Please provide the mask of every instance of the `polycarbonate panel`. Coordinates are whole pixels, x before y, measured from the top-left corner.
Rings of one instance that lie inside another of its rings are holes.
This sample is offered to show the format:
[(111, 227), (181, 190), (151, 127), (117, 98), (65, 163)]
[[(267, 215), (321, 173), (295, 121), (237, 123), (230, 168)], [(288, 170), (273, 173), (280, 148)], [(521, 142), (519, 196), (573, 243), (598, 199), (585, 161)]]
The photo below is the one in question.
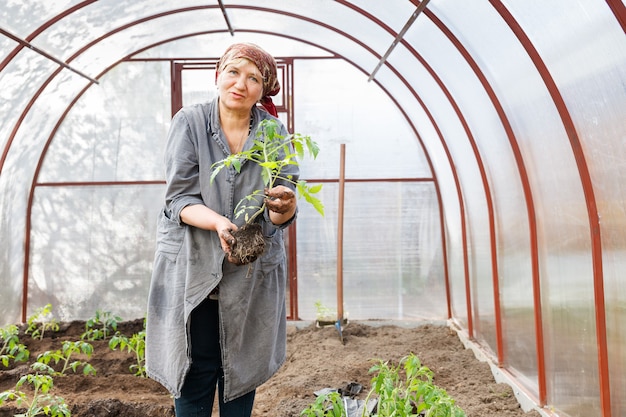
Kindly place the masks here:
[[(12, 138), (12, 134), (22, 115), (21, 111), (25, 107), (45, 78), (45, 73), (54, 67), (30, 50), (22, 50), (0, 73), (0, 158), (5, 158), (0, 177), (0, 232), (0, 284), (5, 291), (0, 291), (0, 317), (2, 321), (9, 320), (14, 323), (18, 321), (21, 306), (22, 281), (24, 261), (24, 238), (26, 205), (28, 193), (27, 188), (32, 178), (32, 171), (41, 150), (40, 138), (45, 128), (45, 119), (48, 112), (42, 111), (31, 113), (21, 122), (25, 127)], [(30, 78), (23, 76), (24, 68), (33, 68)], [(10, 144), (13, 152), (8, 152)]]
[(467, 288), (465, 268), (465, 257), (462, 239), (457, 239), (462, 230), (461, 223), (459, 218), (453, 219), (449, 210), (446, 210), (446, 249), (448, 264), (448, 278), (450, 289), (450, 305), (453, 319), (463, 329), (468, 330), (470, 317), (468, 311)]
[[(20, 315), (22, 303), (22, 275), (18, 275), (22, 270), (24, 261), (23, 252), (23, 246), (14, 244), (14, 242), (23, 242), (24, 236), (24, 222), (17, 219), (10, 215), (8, 207), (11, 203), (3, 197), (0, 201), (0, 228), (3, 238), (0, 242), (1, 259), (0, 260), (0, 284), (3, 288), (0, 292), (0, 326), (4, 327), (8, 323), (17, 323), (21, 321)], [(10, 274), (15, 270), (15, 275)]]
[[(236, 40), (227, 32), (205, 35), (192, 36), (155, 46), (132, 56), (136, 59), (148, 59), (153, 58), (164, 59), (168, 58), (181, 59), (205, 59), (209, 57), (218, 57)], [(242, 32), (237, 34), (236, 42), (252, 42), (262, 47), (275, 57), (302, 57), (306, 56), (323, 57), (333, 57), (328, 51), (304, 42), (300, 42), (267, 34)]]
[[(541, 24), (540, 20), (524, 11), (513, 10), (524, 22), (532, 20), (537, 47), (550, 68), (576, 126), (593, 182), (595, 196), (600, 216), (603, 255), (604, 293), (606, 306), (608, 359), (611, 390), (612, 416), (626, 415), (626, 311), (626, 287), (624, 283), (626, 244), (626, 217), (625, 213), (626, 199), (624, 161), (626, 157), (624, 142), (626, 135), (626, 95), (623, 89), (614, 89), (615, 85), (623, 85), (626, 80), (626, 47), (623, 30), (606, 4), (594, 4), (587, 2), (575, 2), (558, 1), (542, 4), (543, 14), (554, 15), (560, 12), (559, 30), (554, 30), (554, 25)], [(556, 391), (563, 392), (558, 404), (571, 415), (589, 415), (599, 408), (596, 399), (583, 401), (595, 403), (597, 408), (580, 407), (579, 399), (570, 400), (568, 385), (578, 383), (578, 378)], [(592, 327), (588, 330), (581, 328), (574, 331), (591, 342), (595, 337)], [(595, 356), (594, 350), (583, 345), (584, 355)], [(589, 386), (595, 386), (597, 382), (583, 378)], [(587, 313), (590, 317), (595, 314), (592, 309)], [(563, 46), (557, 49), (554, 44)], [(591, 297), (590, 293), (583, 298)]]
[(13, 136), (10, 144), (7, 148), (6, 160), (2, 169), (3, 174), (15, 171), (21, 174), (13, 179), (19, 182), (13, 186), (28, 187), (33, 178), (36, 167), (39, 162), (43, 151), (65, 109), (61, 104), (73, 99), (83, 85), (81, 79), (78, 75), (65, 71), (48, 83), (39, 93), (36, 100), (19, 115), (23, 118), (14, 127), (19, 127)]
[[(234, 7), (228, 10), (229, 16), (235, 27), (243, 27), (266, 31), (268, 21), (280, 28), (281, 32), (299, 39), (305, 39), (314, 44), (342, 53), (346, 52), (344, 48), (351, 48), (353, 57), (357, 55), (367, 58), (368, 51), (357, 49), (357, 43), (362, 43), (367, 47), (384, 52), (393, 40), (393, 37), (365, 16), (361, 14), (357, 14), (353, 9), (335, 1), (301, 0), (296, 2), (280, 0), (268, 0), (263, 2), (262, 10), (255, 10)], [(355, 28), (360, 32), (360, 36), (348, 39), (340, 34), (354, 32)], [(248, 5), (258, 6), (258, 2), (251, 0), (247, 0)], [(240, 1), (230, 1), (239, 6)], [(398, 32), (402, 26), (398, 25)], [(323, 21), (323, 25), (317, 24)]]
[[(175, 5), (166, 0), (139, 0), (133, 1), (99, 0), (75, 11), (52, 25), (42, 34), (33, 40), (33, 44), (60, 59), (66, 60), (71, 55), (93, 41), (107, 34), (127, 39), (131, 36), (132, 42), (128, 41), (124, 44), (118, 44), (122, 49), (111, 48), (99, 50), (100, 55), (92, 55), (89, 50), (83, 52), (78, 61), (85, 65), (89, 65), (89, 61), (83, 58), (90, 56), (98, 61), (107, 59), (111, 56), (120, 56), (124, 49), (136, 50), (142, 47), (143, 43), (148, 42), (155, 37), (162, 39), (170, 34), (180, 34), (180, 28), (191, 31), (215, 29), (228, 30), (220, 9), (216, 4), (211, 8), (191, 10), (184, 10), (188, 7), (209, 6), (205, 0), (190, 0), (180, 1)], [(145, 24), (133, 25), (137, 18), (149, 18)], [(179, 13), (168, 14), (173, 8), (183, 10)], [(116, 29), (127, 25), (121, 33), (115, 33)], [(106, 44), (111, 41), (105, 38), (98, 40)], [(99, 44), (93, 47), (98, 51)]]
[[(26, 217), (30, 188), (34, 180), (35, 170), (40, 160), (42, 152), (53, 128), (55, 123), (63, 110), (57, 105), (77, 92), (73, 89), (81, 86), (76, 81), (77, 76), (64, 71), (55, 81), (51, 83), (43, 90), (39, 100), (34, 103), (29, 112), (25, 114), (21, 124), (21, 128), (17, 130), (10, 148), (5, 148), (7, 151), (0, 177), (0, 193), (3, 197), (1, 201), (2, 227), (2, 247), (6, 249), (2, 254), (1, 264), (8, 266), (8, 272), (5, 276), (7, 280), (20, 281), (24, 274), (24, 257)], [(6, 317), (14, 317), (17, 312), (13, 312)]]
[[(83, 53), (76, 59), (75, 64), (89, 73), (96, 73), (100, 69), (108, 67), (116, 61), (139, 49), (150, 48), (162, 39), (175, 38), (180, 34), (179, 27), (185, 27), (191, 33), (204, 32), (207, 27), (220, 28), (225, 31), (222, 14), (219, 9), (208, 9), (199, 11), (197, 10), (158, 17), (159, 22), (154, 22), (150, 25), (138, 25), (132, 26), (122, 32), (111, 34)], [(212, 49), (210, 44), (204, 45), (201, 51), (212, 56), (222, 54), (223, 50)], [(156, 34), (152, 29), (152, 25), (157, 25), (163, 29)]]
[(61, 320), (88, 319), (98, 310), (114, 312), (127, 320), (144, 317), (155, 246), (157, 214), (161, 206), (163, 185), (145, 186), (81, 187), (37, 187), (32, 214), (31, 255), (29, 283), (29, 314), (48, 303), (52, 304), (55, 316)]
[[(420, 54), (438, 75), (462, 114), (483, 162), (493, 204), (496, 239), (496, 247), (492, 248), (487, 235), (489, 224), (482, 225), (482, 245), (470, 244), (470, 259), (480, 258), (485, 262), (490, 262), (493, 249), (497, 257), (497, 275), (505, 345), (505, 359), (507, 366), (516, 370), (525, 381), (525, 385), (532, 391), (537, 391), (537, 363), (534, 349), (535, 343), (532, 271), (529, 236), (528, 213), (519, 170), (514, 155), (513, 150), (493, 103), (476, 74), (459, 51), (429, 19), (423, 19), (406, 33), (406, 39), (415, 44), (426, 37), (430, 41), (420, 46)], [(484, 266), (487, 273), (473, 274), (477, 283), (473, 284), (472, 293), (477, 292), (473, 301), (475, 320), (478, 330), (493, 352), (497, 351), (494, 317), (494, 297), (490, 267)], [(492, 37), (507, 39), (506, 33), (508, 29), (503, 22), (494, 21), (489, 9), (472, 7), (465, 16), (464, 23), (472, 26), (472, 32), (481, 32), (485, 22), (490, 22), (488, 38), (481, 41), (490, 44)], [(470, 235), (470, 242), (474, 240), (475, 226)], [(472, 44), (463, 44), (468, 48), (473, 48)], [(448, 68), (456, 68), (453, 73)]]
[[(546, 342), (546, 367), (548, 380), (549, 402), (557, 405), (576, 404), (576, 416), (591, 412), (587, 407), (597, 399), (597, 374), (595, 330), (593, 311), (593, 295), (589, 232), (585, 201), (580, 184), (580, 177), (570, 143), (562, 126), (562, 122), (539, 74), (513, 35), (505, 32), (495, 37), (490, 32), (491, 46), (484, 43), (486, 35), (477, 29), (488, 25), (471, 24), (468, 20), (459, 18), (454, 23), (477, 55), (485, 57), (491, 65), (485, 68), (498, 96), (503, 102), (507, 116), (511, 122), (525, 162), (529, 167), (530, 181), (536, 205), (540, 244), (540, 269), (542, 284), (544, 326), (548, 330)], [(521, 24), (539, 30), (547, 24), (540, 25), (536, 19)], [(589, 355), (589, 361), (579, 361), (581, 349)], [(507, 58), (494, 54), (503, 51)]]
[[(317, 47), (324, 48), (333, 54), (350, 57), (350, 62), (369, 75), (369, 71), (373, 70), (379, 60), (370, 53), (371, 43), (378, 43), (383, 49), (379, 52), (383, 55), (387, 43), (394, 40), (378, 26), (369, 20), (353, 14), (346, 7), (339, 7), (337, 2), (326, 2), (323, 8), (306, 9), (299, 15), (266, 14), (245, 9), (234, 9), (228, 14), (240, 24), (245, 25), (252, 30), (267, 31), (267, 21), (271, 21), (285, 33), (299, 41), (307, 42)], [(363, 36), (355, 37), (347, 37), (342, 35), (346, 31), (358, 26)], [(282, 10), (296, 6), (301, 2), (279, 2)], [(315, 19), (324, 17), (324, 25), (319, 25)], [(388, 42), (381, 41), (381, 37), (386, 38)], [(323, 15), (316, 15), (323, 11)], [(363, 38), (367, 33), (367, 39)], [(329, 95), (333, 92), (327, 91)], [(329, 18), (333, 22), (328, 22)], [(331, 100), (327, 95), (327, 100)]]
[(609, 241), (605, 246), (603, 257), (605, 268), (605, 290), (607, 337), (607, 345), (609, 357), (609, 374), (611, 385), (611, 397), (612, 409), (616, 411), (616, 415), (624, 415), (626, 411), (626, 397), (620, 393), (626, 392), (626, 348), (626, 329), (624, 325), (626, 321), (626, 286), (624, 282), (623, 273), (626, 269), (626, 251), (619, 237), (611, 236), (617, 234), (617, 231), (610, 232), (606, 230), (605, 235)]
[(418, 142), (402, 114), (398, 112), (394, 104), (376, 84), (367, 82), (367, 78), (353, 67), (341, 60), (297, 60), (294, 64), (294, 80), (296, 96), (295, 107), (296, 132), (309, 135), (320, 144), (321, 151), (314, 163), (304, 160), (302, 166), (303, 177), (321, 179), (338, 178), (340, 144), (346, 144), (346, 167), (350, 179), (397, 178), (431, 178), (429, 167)]
[(464, 259), (462, 241), (462, 231), (459, 196), (454, 175), (444, 142), (438, 126), (434, 126), (430, 109), (424, 107), (412, 94), (416, 83), (420, 84), (421, 97), (440, 94), (439, 88), (433, 82), (425, 82), (431, 79), (427, 74), (415, 71), (421, 67), (412, 58), (407, 61), (395, 65), (412, 68), (410, 72), (404, 75), (404, 79), (397, 78), (385, 70), (381, 70), (375, 78), (381, 82), (383, 88), (391, 94), (409, 118), (412, 124), (417, 127), (420, 141), (427, 153), (429, 162), (437, 174), (435, 179), (442, 202), (443, 217), (445, 225), (446, 241), (445, 248), (447, 255), (447, 266), (450, 285), (450, 298), (451, 308), (455, 321), (466, 327), (468, 318), (466, 309), (465, 286)]
[(496, 345), (493, 276), (491, 261), (490, 228), (488, 214), (488, 209), (484, 198), (484, 193), (481, 189), (479, 181), (472, 186), (464, 189), (464, 197), (466, 197), (466, 212), (467, 240), (468, 248), (467, 252), (471, 285), (470, 291), (472, 306), (472, 315), (474, 327), (474, 334), (477, 339), (491, 347), (494, 352)]
[[(0, 36), (0, 61), (4, 61), (7, 57), (7, 56), (14, 48), (18, 46), (18, 43), (13, 40), (10, 38), (4, 36)], [(4, 71), (0, 71), (0, 77), (3, 75)]]
[[(354, 216), (352, 225), (346, 221), (344, 235), (345, 308), (351, 318), (446, 318), (445, 303), (432, 306), (425, 301), (408, 303), (411, 297), (421, 299), (430, 277), (443, 273), (441, 244), (431, 243), (442, 239), (434, 187), (428, 182), (372, 183), (358, 184), (347, 183), (345, 188), (355, 190), (348, 194), (346, 190), (346, 218)], [(296, 60), (294, 64), (295, 100), (295, 127), (297, 132), (310, 135), (319, 143), (321, 151), (316, 161), (302, 160), (302, 177), (309, 179), (337, 179), (339, 175), (339, 156), (341, 142), (346, 144), (346, 179), (430, 179), (429, 168), (417, 140), (400, 113), (393, 111), (394, 105), (378, 87), (345, 62), (325, 59), (321, 60)], [(336, 184), (325, 183), (322, 198), (326, 207), (326, 215), (322, 220), (307, 204), (301, 204), (297, 230), (298, 240), (299, 311), (302, 319), (315, 318), (315, 302), (320, 301), (327, 305), (335, 306), (337, 206)], [(389, 218), (403, 217), (401, 231), (391, 224), (388, 231), (366, 226), (375, 223), (386, 209), (398, 213)], [(393, 256), (385, 249), (382, 253), (377, 242), (403, 241), (397, 249), (402, 257)], [(414, 187), (430, 189), (427, 203), (422, 201), (423, 193), (410, 192)], [(437, 294), (445, 296), (443, 287), (431, 283), (436, 301)], [(381, 285), (385, 286), (385, 296), (374, 297)], [(376, 233), (374, 241), (362, 233)], [(416, 283), (410, 283), (409, 277), (420, 277)], [(328, 91), (333, 91), (334, 100), (328, 100)], [(372, 107), (376, 108), (376, 117), (371, 116)], [(373, 195), (378, 203), (371, 205)], [(403, 225), (414, 220), (420, 223)]]
[[(343, 225), (343, 290), (345, 315), (351, 319), (425, 319), (444, 320), (447, 316), (443, 271), (439, 210), (432, 183), (377, 183), (346, 183)], [(308, 205), (301, 204), (297, 226), (298, 240), (298, 286), (300, 319), (315, 320), (315, 303), (320, 302), (327, 307), (337, 309), (338, 184), (326, 183), (323, 187), (322, 198), (326, 206), (324, 218)], [(370, 204), (372, 194), (378, 196), (376, 204)], [(381, 218), (385, 218), (384, 227), (379, 226)]]
[[(446, 248), (450, 286), (451, 309), (455, 320), (465, 328), (468, 322), (465, 285), (465, 267), (462, 228), (460, 220), (461, 210), (459, 199), (460, 194), (456, 182), (460, 180), (452, 170), (455, 161), (449, 157), (449, 146), (444, 146), (446, 138), (442, 131), (442, 125), (447, 132), (459, 132), (455, 114), (451, 111), (449, 103), (432, 77), (424, 68), (402, 45), (398, 45), (389, 58), (389, 65), (395, 68), (411, 68), (399, 77), (385, 64), (376, 75), (376, 80), (398, 101), (399, 105), (418, 129), (419, 136), (428, 154), (437, 176), (444, 214), (446, 237)], [(467, 142), (452, 134), (454, 144), (464, 147), (465, 152), (458, 151), (465, 156), (471, 154), (471, 149), (466, 148)], [(420, 25), (421, 16), (414, 25)]]
[[(395, 98), (400, 106), (410, 119), (411, 123), (418, 128), (419, 141), (426, 150), (430, 163), (437, 174), (435, 180), (442, 203), (444, 227), (446, 239), (445, 248), (447, 259), (448, 278), (450, 283), (450, 306), (454, 320), (466, 329), (468, 322), (465, 285), (464, 260), (462, 238), (461, 211), (454, 173), (451, 168), (451, 163), (447, 155), (447, 150), (443, 145), (443, 140), (438, 130), (439, 126), (433, 126), (431, 116), (423, 106), (410, 94), (405, 93), (414, 87), (412, 83), (407, 86), (407, 80), (402, 80), (383, 71), (378, 74), (376, 80), (380, 78), (383, 88)], [(424, 77), (416, 76), (415, 83), (421, 83), (422, 96), (427, 96), (431, 94), (439, 94), (437, 87), (431, 83), (424, 83)], [(416, 65), (414, 61), (402, 62), (402, 67), (409, 67), (413, 69), (405, 77), (415, 76)]]
[[(48, 74), (56, 68), (54, 64), (28, 49), (23, 49), (0, 73), (0, 145), (3, 149), (8, 146), (14, 129), (20, 122), (21, 113), (28, 105), (45, 82)], [(26, 69), (28, 72), (28, 76), (23, 75)], [(39, 117), (45, 117), (44, 113)]]
[[(146, 48), (151, 46), (164, 37), (175, 37), (179, 27), (184, 26), (194, 30), (194, 24), (198, 25), (197, 29), (202, 30), (205, 24), (212, 22), (220, 23), (221, 12), (213, 10), (207, 10), (199, 12), (180, 13), (173, 15), (167, 15), (158, 19), (163, 21), (152, 23), (168, 29), (169, 32), (164, 30), (157, 34), (152, 30), (151, 25), (140, 25), (132, 26), (122, 32), (108, 35), (79, 56), (72, 64), (93, 77), (103, 69), (108, 67), (137, 49)], [(156, 34), (160, 37), (155, 39)]]
[[(463, 114), (457, 114), (453, 97), (446, 96), (446, 86), (437, 84), (438, 73), (431, 74), (422, 64), (412, 59), (411, 52), (399, 45), (389, 59), (390, 65), (410, 65), (412, 70), (408, 80), (424, 104), (426, 110), (432, 114), (439, 131), (446, 142), (454, 141), (454, 146), (448, 145), (448, 150), (462, 190), (466, 220), (467, 244), (470, 249), (467, 253), (469, 258), (468, 264), (472, 285), (471, 290), (473, 315), (475, 327), (475, 336), (481, 340), (486, 340), (488, 345), (495, 346), (494, 310), (489, 218), (485, 194), (491, 191), (484, 186), (478, 162), (481, 155), (475, 155), (470, 138), (463, 126)], [(407, 33), (407, 39), (431, 39), (431, 46), (437, 47), (438, 42), (447, 43), (440, 35), (437, 40), (432, 38), (432, 24), (419, 19)], [(467, 66), (456, 65), (455, 77), (461, 82), (472, 75)], [(446, 56), (446, 49), (439, 51), (440, 56)]]
[[(349, 2), (360, 12), (380, 21), (398, 34), (412, 17), (417, 8), (411, 1), (399, 1), (394, 3), (392, 8), (388, 2), (365, 0), (353, 0)], [(352, 31), (360, 29), (358, 25), (353, 24)], [(392, 44), (385, 44), (386, 48)], [(349, 25), (354, 23), (350, 22)]]
[(168, 62), (130, 62), (119, 65), (102, 77), (98, 86), (93, 86), (78, 100), (62, 123), (49, 149), (38, 182), (140, 181), (162, 180), (164, 175), (163, 156), (167, 131), (171, 117), (170, 102), (170, 67)]
[(8, 30), (17, 36), (25, 38), (48, 20), (77, 4), (82, 0), (56, 0), (52, 2), (44, 1), (32, 1), (28, 3), (26, 8), (24, 2), (17, 0), (4, 0), (0, 11), (0, 20), (3, 28)]

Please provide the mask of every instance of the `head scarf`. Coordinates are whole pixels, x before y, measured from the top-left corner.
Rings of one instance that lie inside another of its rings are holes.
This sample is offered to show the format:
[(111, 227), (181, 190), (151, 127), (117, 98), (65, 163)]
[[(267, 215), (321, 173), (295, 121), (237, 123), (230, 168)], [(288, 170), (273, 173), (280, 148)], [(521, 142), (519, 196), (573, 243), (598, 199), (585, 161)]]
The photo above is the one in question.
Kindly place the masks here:
[(277, 78), (277, 64), (273, 57), (268, 53), (257, 45), (250, 43), (237, 43), (230, 46), (225, 52), (218, 62), (217, 67), (216, 78), (226, 65), (236, 59), (244, 58), (255, 64), (261, 73), (263, 78), (263, 94), (261, 100), (261, 105), (271, 114), (277, 117), (277, 111), (272, 101), (271, 96), (275, 96), (280, 90), (280, 85)]

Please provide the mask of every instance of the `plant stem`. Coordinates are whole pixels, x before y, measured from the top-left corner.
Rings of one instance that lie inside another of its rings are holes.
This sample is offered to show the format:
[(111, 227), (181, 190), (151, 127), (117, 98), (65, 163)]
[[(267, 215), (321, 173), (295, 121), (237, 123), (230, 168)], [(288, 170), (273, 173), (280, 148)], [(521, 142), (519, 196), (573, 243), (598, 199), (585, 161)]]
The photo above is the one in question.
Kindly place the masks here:
[(32, 401), (29, 404), (28, 410), (27, 411), (26, 416), (32, 416), (37, 414), (33, 414), (34, 408), (36, 407), (39, 388), (38, 384), (34, 383), (34, 389)]
[(251, 215), (249, 219), (246, 223), (253, 223), (254, 219), (256, 219), (260, 214), (264, 212), (266, 205), (264, 202), (259, 209)]

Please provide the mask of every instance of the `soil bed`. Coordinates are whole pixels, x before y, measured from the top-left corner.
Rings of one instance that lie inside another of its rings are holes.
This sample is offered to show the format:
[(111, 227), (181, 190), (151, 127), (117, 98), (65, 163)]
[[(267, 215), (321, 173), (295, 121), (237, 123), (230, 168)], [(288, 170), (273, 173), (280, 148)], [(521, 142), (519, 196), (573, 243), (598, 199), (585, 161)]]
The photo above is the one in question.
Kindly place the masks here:
[[(455, 332), (445, 327), (427, 325), (420, 327), (406, 327), (391, 325), (374, 326), (351, 321), (343, 331), (344, 345), (340, 340), (337, 330), (333, 327), (316, 328), (314, 324), (305, 327), (290, 325), (288, 329), (288, 358), (277, 374), (257, 390), (253, 416), (280, 417), (297, 417), (304, 408), (315, 400), (314, 392), (326, 388), (343, 388), (352, 381), (364, 386), (359, 398), (364, 399), (369, 389), (372, 376), (368, 371), (374, 360), (381, 359), (395, 363), (410, 353), (416, 354), (435, 374), (435, 384), (445, 389), (469, 417), (541, 417), (536, 411), (524, 413), (508, 385), (496, 383), (487, 364), (477, 360), (471, 350), (466, 350)], [(70, 406), (73, 417), (157, 417), (174, 416), (172, 400), (166, 390), (153, 380), (133, 376), (129, 369), (134, 360), (130, 353), (110, 350), (106, 341), (94, 341), (94, 354), (88, 361), (97, 369), (97, 377), (71, 373), (63, 377), (55, 377), (52, 394), (63, 397)], [(43, 340), (33, 340), (28, 336), (20, 335), (21, 342), (26, 344), (31, 354), (31, 364), (43, 351), (60, 349), (64, 340), (76, 341), (84, 331), (84, 321), (62, 323), (59, 332), (47, 333)], [(0, 391), (12, 389), (19, 378), (29, 370), (29, 364), (18, 364), (7, 369), (0, 364)], [(129, 337), (143, 329), (143, 319), (119, 323), (118, 330)], [(0, 408), (0, 417), (12, 417), (17, 411), (11, 402)]]

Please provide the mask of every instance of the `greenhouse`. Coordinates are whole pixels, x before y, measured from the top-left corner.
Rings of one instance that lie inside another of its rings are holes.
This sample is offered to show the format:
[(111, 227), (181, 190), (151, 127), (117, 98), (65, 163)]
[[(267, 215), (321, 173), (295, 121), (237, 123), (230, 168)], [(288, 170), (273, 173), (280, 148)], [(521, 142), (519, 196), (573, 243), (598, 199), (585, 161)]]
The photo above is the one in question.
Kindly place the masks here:
[(172, 119), (183, 107), (216, 99), (218, 62), (229, 46), (243, 41), (259, 45), (275, 58), (280, 91), (272, 99), (288, 133), (308, 135), (319, 145), (318, 157), (299, 160), (300, 176), (308, 184), (320, 184), (324, 215), (299, 198), (297, 219), (283, 231), (287, 263), (286, 313), (289, 323), (314, 322), (321, 308), (337, 309), (338, 322), (423, 323), (439, 323), (453, 330), (512, 389), (523, 408), (553, 417), (626, 416), (626, 143), (626, 8), (622, 0), (554, 0), (550, 1), (356, 0), (77, 0), (37, 1), (0, 0), (0, 326), (26, 322), (38, 309), (50, 303), (59, 321), (87, 320), (97, 311), (111, 311), (127, 320), (145, 318), (155, 255), (158, 215), (163, 209), (166, 180), (164, 157)]

